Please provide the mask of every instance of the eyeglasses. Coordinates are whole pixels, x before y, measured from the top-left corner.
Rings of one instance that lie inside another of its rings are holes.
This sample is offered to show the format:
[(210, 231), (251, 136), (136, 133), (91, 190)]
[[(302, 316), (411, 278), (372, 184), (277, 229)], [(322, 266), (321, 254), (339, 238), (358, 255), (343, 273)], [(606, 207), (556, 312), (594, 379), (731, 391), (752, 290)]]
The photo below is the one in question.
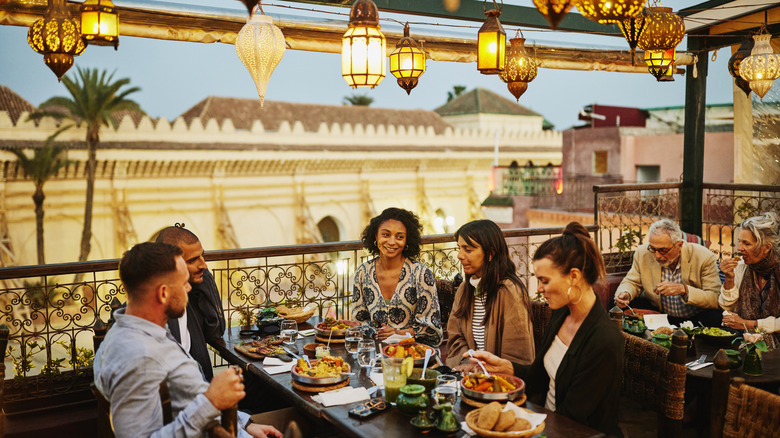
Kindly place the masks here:
[(651, 245), (648, 244), (648, 250), (652, 253), (660, 253), (661, 255), (665, 255), (674, 248), (674, 246), (667, 248), (656, 248)]

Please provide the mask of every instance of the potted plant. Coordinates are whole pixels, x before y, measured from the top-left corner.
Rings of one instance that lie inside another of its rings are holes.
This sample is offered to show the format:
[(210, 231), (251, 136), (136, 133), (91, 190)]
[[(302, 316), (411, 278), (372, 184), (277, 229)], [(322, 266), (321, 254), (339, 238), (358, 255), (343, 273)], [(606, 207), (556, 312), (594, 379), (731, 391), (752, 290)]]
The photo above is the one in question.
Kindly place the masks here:
[(763, 371), (761, 361), (761, 353), (768, 351), (766, 343), (764, 340), (764, 333), (760, 332), (751, 333), (746, 331), (743, 336), (733, 340), (732, 343), (740, 341), (739, 349), (745, 349), (746, 353), (743, 368), (744, 375), (758, 376), (762, 375)]

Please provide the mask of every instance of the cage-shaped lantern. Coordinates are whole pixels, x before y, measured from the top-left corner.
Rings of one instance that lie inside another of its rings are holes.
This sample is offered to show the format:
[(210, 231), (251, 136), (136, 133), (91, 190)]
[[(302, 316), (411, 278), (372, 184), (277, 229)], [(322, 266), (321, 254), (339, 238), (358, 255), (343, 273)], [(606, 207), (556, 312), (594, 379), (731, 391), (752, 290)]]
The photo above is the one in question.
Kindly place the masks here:
[(80, 55), (86, 47), (81, 37), (79, 21), (72, 17), (65, 5), (65, 0), (50, 0), (43, 17), (32, 24), (28, 31), (28, 43), (35, 51), (44, 55), (44, 62), (55, 74), (59, 80), (73, 66), (74, 56)]
[(363, 87), (373, 88), (383, 80), (386, 74), (386, 39), (380, 30), (377, 7), (372, 0), (358, 0), (353, 4), (350, 14), (349, 28), (342, 38), (342, 75), (345, 80), (352, 88)]
[(267, 87), (271, 75), (283, 56), (286, 49), (284, 36), (280, 29), (274, 24), (272, 18), (257, 12), (257, 6), (255, 10), (248, 18), (247, 22), (237, 34), (235, 45), (236, 51), (240, 59), (250, 73), (255, 83), (262, 108)]
[(397, 78), (397, 84), (409, 94), (411, 90), (416, 87), (419, 77), (425, 72), (426, 66), (426, 53), (418, 47), (416, 42), (410, 36), (408, 22), (404, 27), (404, 37), (400, 39), (396, 45), (396, 49), (389, 55), (391, 73)]
[(743, 79), (739, 74), (739, 67), (743, 59), (750, 55), (754, 44), (753, 38), (743, 38), (741, 44), (737, 50), (733, 53), (728, 62), (728, 69), (733, 78), (734, 76), (735, 85), (745, 92), (746, 96), (749, 96), (752, 91), (748, 82)]
[(603, 24), (617, 23), (631, 17), (638, 15), (643, 9), (645, 2), (644, 0), (579, 0), (576, 4), (577, 8), (583, 16), (593, 21)]
[(646, 26), (638, 39), (637, 46), (641, 49), (647, 51), (664, 51), (675, 48), (682, 40), (685, 34), (685, 25), (683, 19), (677, 15), (673, 13), (671, 8), (661, 6), (649, 7), (647, 11)]
[(667, 74), (667, 72), (673, 65), (676, 55), (676, 49), (670, 49), (663, 51), (654, 51), (648, 50), (644, 52), (644, 59), (649, 71), (657, 80), (661, 77)]
[(80, 9), (82, 39), (88, 44), (114, 46), (115, 50), (118, 48), (118, 17), (116, 9), (111, 0), (85, 0)]
[(558, 25), (563, 18), (570, 10), (573, 7), (577, 0), (533, 0), (534, 4), (541, 14), (545, 17), (552, 28), (556, 29)]
[(516, 98), (519, 102), (519, 98), (527, 89), (529, 84), (537, 75), (537, 61), (533, 57), (529, 55), (524, 46), (525, 38), (512, 38), (510, 41), (510, 47), (507, 52), (506, 59), (506, 68), (499, 76), (501, 80), (507, 83), (507, 88)]
[(477, 68), (483, 74), (498, 74), (505, 69), (506, 38), (506, 34), (498, 18), (501, 13), (501, 8), (497, 6), (497, 9), (485, 10), (486, 20), (478, 31), (478, 39)]
[(771, 34), (753, 35), (754, 45), (750, 55), (746, 57), (741, 61), (739, 68), (740, 76), (749, 83), (750, 88), (754, 92), (763, 100), (763, 98), (772, 86), (774, 80), (780, 77), (780, 55), (775, 54), (770, 44)]

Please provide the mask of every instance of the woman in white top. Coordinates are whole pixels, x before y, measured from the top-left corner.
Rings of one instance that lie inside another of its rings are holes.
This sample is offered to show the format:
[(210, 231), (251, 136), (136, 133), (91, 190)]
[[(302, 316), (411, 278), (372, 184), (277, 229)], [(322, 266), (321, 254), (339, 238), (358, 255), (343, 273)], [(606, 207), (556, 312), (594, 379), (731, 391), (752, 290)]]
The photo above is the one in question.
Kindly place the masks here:
[(731, 312), (723, 317), (723, 325), (737, 329), (762, 330), (773, 335), (766, 340), (772, 345), (780, 346), (780, 294), (780, 223), (776, 214), (771, 212), (744, 220), (738, 230), (738, 250), (742, 257), (724, 259), (720, 266), (725, 276), (719, 299), (720, 306)]

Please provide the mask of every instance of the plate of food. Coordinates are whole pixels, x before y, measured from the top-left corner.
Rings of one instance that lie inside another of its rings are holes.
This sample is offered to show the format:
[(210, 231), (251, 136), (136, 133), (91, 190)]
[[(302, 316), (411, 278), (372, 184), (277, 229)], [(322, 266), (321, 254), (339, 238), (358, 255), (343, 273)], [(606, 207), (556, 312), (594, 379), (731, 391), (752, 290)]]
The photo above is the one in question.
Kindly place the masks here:
[(731, 345), (732, 341), (738, 337), (739, 335), (737, 331), (729, 328), (717, 327), (703, 327), (696, 337), (717, 346), (726, 346)]
[(336, 337), (344, 337), (347, 329), (351, 327), (356, 327), (360, 325), (360, 323), (356, 321), (344, 320), (338, 320), (331, 317), (326, 317), (325, 320), (315, 325), (315, 334), (323, 338)]
[(499, 402), (513, 401), (523, 396), (525, 389), (525, 384), (523, 380), (515, 376), (509, 375), (494, 374), (487, 376), (481, 373), (471, 373), (460, 381), (461, 390), (463, 395), (473, 400), (484, 402), (501, 401)]
[(412, 357), (414, 361), (414, 366), (419, 367), (423, 367), (426, 350), (432, 350), (432, 355), (429, 361), (429, 366), (437, 366), (436, 355), (437, 354), (436, 350), (429, 346), (424, 344), (416, 343), (414, 338), (407, 338), (397, 343), (383, 347), (383, 355), (387, 357), (393, 357), (404, 358), (408, 356)]
[(346, 373), (351, 373), (350, 365), (344, 361), (341, 357), (326, 356), (319, 360), (312, 360), (310, 363), (303, 359), (299, 359), (291, 371), (292, 380), (307, 385), (331, 385), (343, 382), (349, 377)]
[(628, 333), (635, 335), (642, 336), (647, 328), (647, 327), (642, 319), (632, 319), (634, 318), (628, 319), (629, 318), (623, 320), (623, 330)]
[(291, 361), (292, 357), (283, 350), (281, 339), (277, 336), (270, 336), (259, 340), (248, 341), (235, 345), (235, 350), (251, 358), (257, 359), (261, 359), (272, 356), (277, 357), (284, 361)]

